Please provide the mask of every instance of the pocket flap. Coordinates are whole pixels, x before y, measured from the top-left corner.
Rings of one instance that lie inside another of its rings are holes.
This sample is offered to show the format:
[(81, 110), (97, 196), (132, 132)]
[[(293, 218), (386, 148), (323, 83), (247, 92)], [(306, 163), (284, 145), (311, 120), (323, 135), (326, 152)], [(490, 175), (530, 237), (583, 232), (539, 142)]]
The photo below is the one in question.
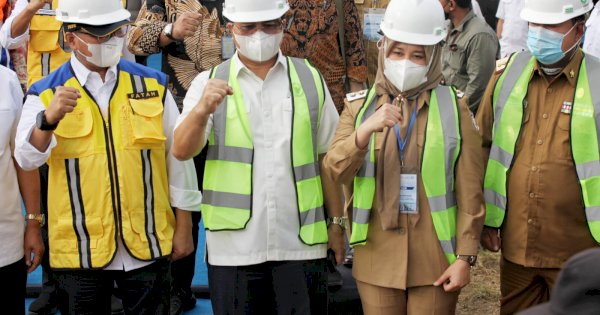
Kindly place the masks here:
[(159, 115), (163, 112), (163, 105), (162, 101), (158, 98), (153, 98), (149, 99), (129, 99), (129, 101), (133, 111), (135, 114), (147, 117), (155, 117)]
[(30, 30), (35, 31), (55, 31), (59, 31), (63, 23), (57, 20), (56, 20), (55, 16), (35, 15), (32, 19), (30, 23)]
[(65, 138), (78, 138), (86, 136), (92, 131), (93, 124), (91, 111), (90, 107), (78, 109), (77, 106), (74, 111), (65, 115), (65, 116), (59, 123), (54, 133), (56, 135)]

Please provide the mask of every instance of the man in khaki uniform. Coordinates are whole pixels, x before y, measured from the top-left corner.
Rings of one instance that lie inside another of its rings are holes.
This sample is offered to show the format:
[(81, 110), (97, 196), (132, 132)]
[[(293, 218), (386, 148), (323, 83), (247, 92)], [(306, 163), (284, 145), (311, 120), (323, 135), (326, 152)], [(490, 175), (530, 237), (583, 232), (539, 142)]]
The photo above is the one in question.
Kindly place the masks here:
[(471, 0), (440, 0), (445, 12), (446, 16), (451, 22), (450, 28), (443, 49), (442, 59), (443, 75), (446, 84), (451, 85), (464, 92), (472, 112), (476, 112), (488, 81), (494, 71), (494, 65), (499, 48), (498, 40), (495, 33), (483, 20), (478, 18), (473, 11)]
[[(598, 179), (594, 176), (599, 164), (596, 157), (582, 161), (581, 152), (598, 154), (597, 144), (598, 112), (598, 96), (591, 88), (597, 87), (600, 73), (600, 61), (590, 56), (585, 56), (578, 47), (584, 32), (584, 15), (593, 7), (587, 0), (528, 0), (520, 16), (529, 22), (528, 46), (530, 53), (523, 52), (501, 61), (483, 97), (477, 119), (483, 140), (484, 156), (490, 155), (484, 183), (487, 213), (482, 242), (485, 248), (495, 251), (502, 249), (501, 274), (501, 314), (510, 314), (548, 300), (557, 275), (564, 262), (579, 251), (598, 246), (600, 235), (597, 227), (598, 213), (594, 200), (599, 191), (587, 187)], [(581, 131), (593, 131), (583, 136)]]

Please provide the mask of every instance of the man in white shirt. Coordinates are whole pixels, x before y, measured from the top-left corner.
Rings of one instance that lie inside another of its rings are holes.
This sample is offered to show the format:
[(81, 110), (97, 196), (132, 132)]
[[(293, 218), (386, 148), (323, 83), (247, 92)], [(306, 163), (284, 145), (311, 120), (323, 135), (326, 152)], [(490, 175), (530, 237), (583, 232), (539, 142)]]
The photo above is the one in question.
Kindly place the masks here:
[(586, 23), (586, 30), (583, 48), (584, 52), (594, 56), (600, 59), (600, 5), (596, 4), (588, 19)]
[(499, 39), (502, 58), (506, 57), (513, 53), (527, 50), (527, 45), (528, 23), (520, 17), (520, 13), (523, 7), (524, 0), (500, 0), (496, 16), (498, 19), (496, 31)]
[(334, 135), (338, 119), (338, 114), (319, 73), (304, 60), (283, 56), (279, 49), (283, 33), (282, 17), (289, 8), (287, 1), (267, 0), (225, 0), (223, 15), (229, 20), (228, 29), (232, 32), (238, 52), (229, 60), (210, 71), (201, 73), (193, 82), (184, 101), (184, 108), (175, 131), (173, 154), (181, 160), (190, 159), (208, 144), (208, 155), (205, 169), (202, 211), (207, 234), (207, 244), (211, 298), (214, 314), (324, 314), (327, 309), (327, 292), (325, 274), (325, 259), (328, 246), (335, 252), (337, 262), (342, 263), (344, 251), (342, 207), (328, 207), (329, 227), (325, 224), (323, 199), (340, 198), (339, 190), (329, 177), (319, 177), (319, 156), (325, 154)]
[[(24, 314), (24, 308), (27, 273), (33, 271), (40, 264), (44, 249), (40, 231), (45, 218), (40, 214), (39, 191), (39, 178), (36, 171), (25, 171), (15, 162), (13, 154), (17, 125), (21, 113), (23, 96), (19, 81), (15, 73), (0, 65), (0, 89), (5, 92), (0, 100), (0, 198), (1, 202), (0, 211), (0, 259), (0, 277), (2, 281), (0, 288), (0, 304), (5, 314)], [(27, 215), (27, 223), (25, 226), (21, 208), (22, 195)]]
[(190, 211), (199, 211), (200, 199), (193, 162), (179, 162), (171, 154), (172, 133), (179, 112), (167, 86), (167, 78), (163, 73), (120, 59), (130, 12), (122, 8), (120, 1), (84, 2), (77, 0), (61, 0), (56, 11), (57, 19), (63, 22), (65, 44), (74, 52), (69, 61), (45, 78), (33, 84), (29, 91), (17, 132), (16, 159), (24, 169), (34, 169), (47, 162), (49, 166), (48, 214), (50, 247), (50, 263), (58, 285), (59, 305), (62, 314), (110, 314), (110, 299), (114, 281), (121, 288), (124, 308), (127, 314), (167, 314), (169, 307), (168, 257), (175, 261), (193, 251)]

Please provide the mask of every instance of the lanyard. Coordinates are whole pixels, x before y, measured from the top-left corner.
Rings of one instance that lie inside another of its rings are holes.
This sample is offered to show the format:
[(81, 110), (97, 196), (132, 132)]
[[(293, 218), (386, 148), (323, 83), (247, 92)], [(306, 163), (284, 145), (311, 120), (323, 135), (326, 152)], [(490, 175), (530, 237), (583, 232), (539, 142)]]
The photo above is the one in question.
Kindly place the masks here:
[[(397, 138), (400, 154), (401, 167), (402, 166), (404, 166), (404, 151), (407, 143), (408, 143), (415, 120), (416, 120), (417, 108), (415, 107), (413, 114), (409, 123), (408, 129), (407, 131), (406, 138), (402, 141), (399, 130), (398, 124), (394, 125), (394, 127)], [(418, 104), (418, 97), (417, 100), (416, 104)]]

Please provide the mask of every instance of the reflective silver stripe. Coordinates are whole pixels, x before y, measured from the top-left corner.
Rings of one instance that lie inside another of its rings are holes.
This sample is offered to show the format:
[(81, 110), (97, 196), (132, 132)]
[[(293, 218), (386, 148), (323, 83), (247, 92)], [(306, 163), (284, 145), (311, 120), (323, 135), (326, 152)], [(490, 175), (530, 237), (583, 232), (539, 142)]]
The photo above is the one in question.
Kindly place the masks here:
[(500, 94), (497, 99), (495, 114), (494, 118), (496, 127), (498, 127), (501, 120), (501, 116), (509, 97), (524, 69), (531, 59), (531, 55), (527, 52), (520, 52), (513, 58), (515, 58), (511, 65), (507, 71), (500, 90)]
[(41, 65), (42, 71), (41, 75), (45, 77), (46, 76), (50, 73), (50, 62), (51, 54), (49, 53), (42, 53), (41, 56)]
[(445, 211), (446, 210), (457, 205), (457, 204), (454, 192), (450, 191), (445, 195), (434, 197), (432, 197), (428, 198), (428, 202), (430, 207), (431, 212)]
[[(457, 108), (453, 101), (453, 96), (450, 92), (451, 87), (445, 86), (440, 86), (435, 89), (438, 102), (438, 106), (443, 130), (445, 157), (446, 189), (446, 193), (453, 195), (454, 185), (454, 172), (455, 152), (460, 148), (459, 139), (456, 122), (457, 116)], [(430, 201), (430, 206), (434, 208)], [(446, 208), (438, 210), (444, 210), (448, 208)]]
[[(374, 163), (370, 160), (370, 156), (372, 147), (374, 145), (373, 141), (369, 140), (368, 150), (365, 156), (363, 164), (359, 170), (357, 174), (358, 177), (375, 177), (375, 167)], [(377, 97), (373, 97), (373, 98), (370, 104), (366, 105), (367, 107), (363, 115), (361, 120), (361, 124), (365, 122), (375, 111)]]
[(494, 205), (503, 210), (507, 209), (506, 208), (507, 202), (507, 197), (503, 196), (489, 188), (485, 188), (484, 191), (484, 198), (487, 204), (488, 203)]
[(79, 172), (79, 164), (78, 159), (69, 159), (65, 161), (71, 202), (73, 221), (74, 226), (79, 245), (80, 261), (81, 267), (85, 269), (91, 268), (91, 260), (89, 235), (85, 223), (85, 217), (82, 198), (81, 194)]
[(237, 162), (251, 164), (253, 160), (253, 151), (252, 149), (237, 147), (228, 146), (224, 146), (220, 147), (216, 145), (208, 145), (208, 151), (206, 160), (219, 160), (233, 162)]
[(136, 75), (132, 75), (132, 79), (134, 84), (134, 89), (136, 93), (140, 93), (144, 92), (144, 89), (141, 76)]
[(600, 162), (598, 161), (593, 161), (582, 164), (580, 164), (576, 165), (577, 173), (579, 177), (579, 180), (586, 180), (591, 178), (594, 177), (600, 176)]
[(317, 208), (311, 209), (307, 211), (301, 212), (300, 213), (300, 225), (303, 226), (310, 225), (315, 223), (320, 222), (325, 220), (324, 210), (321, 206)]
[[(288, 57), (292, 62), (302, 85), (302, 88), (306, 97), (308, 104), (310, 115), (312, 131), (313, 147), (314, 153), (317, 154), (317, 134), (318, 130), (319, 104), (320, 100), (318, 94), (315, 80), (311, 71), (306, 64), (303, 59)], [(294, 90), (290, 87), (290, 90), (293, 94)]]
[(311, 164), (306, 164), (302, 166), (300, 166), (294, 167), (294, 171), (295, 177), (297, 182), (316, 177), (320, 174), (319, 173), (317, 169), (318, 165), (314, 163), (309, 163)]
[(161, 257), (161, 252), (156, 234), (155, 226), (154, 205), (153, 175), (152, 175), (151, 150), (141, 150), (144, 191), (145, 218), (146, 232), (146, 236), (150, 247), (150, 251), (152, 258)]
[[(227, 113), (227, 101), (228, 97), (225, 97), (220, 105), (217, 109), (213, 114), (213, 127), (215, 144), (221, 147), (225, 147), (225, 133), (226, 129)], [(214, 69), (213, 78), (219, 79), (224, 81), (229, 82), (229, 78), (231, 62), (231, 58)]]
[(441, 244), (442, 249), (445, 254), (455, 254), (456, 243), (456, 239), (454, 238), (450, 239), (452, 240), (439, 240), (440, 246)]
[(353, 215), (352, 220), (354, 223), (361, 224), (367, 224), (369, 223), (370, 215), (370, 210), (366, 209), (363, 209), (354, 207), (353, 210)]
[(498, 162), (506, 168), (509, 169), (511, 165), (513, 158), (513, 154), (510, 153), (501, 148), (494, 143), (493, 143), (491, 147), (490, 154), (490, 159), (494, 159), (493, 160)]
[(50, 3), (46, 3), (43, 7), (43, 9), (47, 10), (51, 10), (52, 8), (52, 4)]
[(203, 203), (211, 205), (217, 207), (236, 208), (237, 209), (250, 211), (252, 199), (251, 195), (236, 194), (234, 193), (220, 192), (209, 190), (204, 190), (203, 193)]
[(596, 129), (597, 137), (597, 141), (599, 141), (599, 148), (600, 146), (600, 86), (599, 88), (600, 80), (600, 59), (592, 57), (585, 57), (586, 67), (586, 71), (588, 76), (589, 88), (591, 95), (591, 99), (593, 104), (595, 115)]
[(596, 206), (592, 207), (588, 207), (584, 210), (586, 210), (586, 214), (587, 220), (588, 222), (593, 221), (600, 221), (600, 206)]

